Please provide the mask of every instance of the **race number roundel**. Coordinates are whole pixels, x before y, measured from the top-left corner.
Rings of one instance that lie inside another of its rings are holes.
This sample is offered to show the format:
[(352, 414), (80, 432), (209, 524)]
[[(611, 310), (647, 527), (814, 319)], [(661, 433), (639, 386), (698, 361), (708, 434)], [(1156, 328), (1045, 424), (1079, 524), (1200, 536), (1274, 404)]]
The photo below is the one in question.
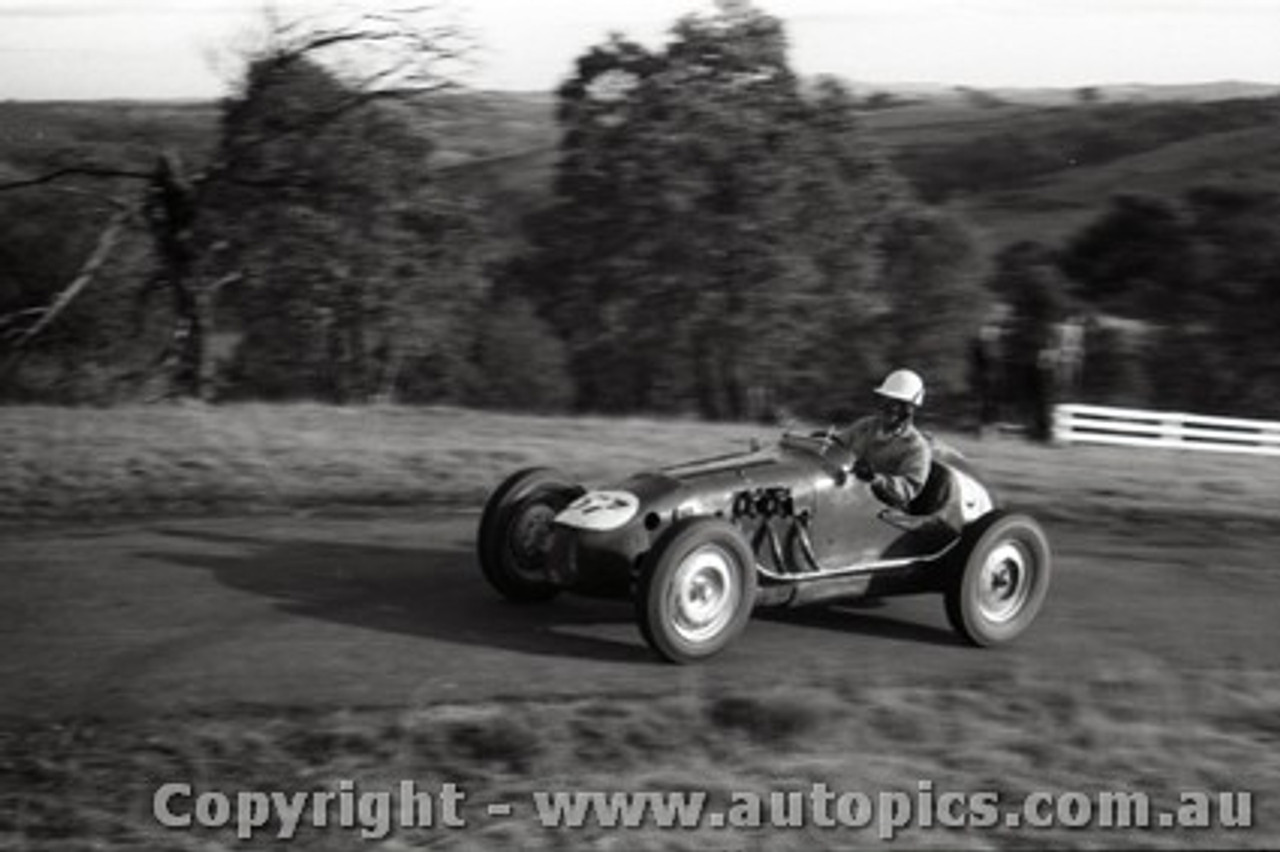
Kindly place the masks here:
[(557, 522), (574, 528), (599, 531), (604, 531), (616, 529), (624, 525), (634, 517), (639, 507), (639, 499), (628, 491), (591, 491), (573, 502), (555, 518)]

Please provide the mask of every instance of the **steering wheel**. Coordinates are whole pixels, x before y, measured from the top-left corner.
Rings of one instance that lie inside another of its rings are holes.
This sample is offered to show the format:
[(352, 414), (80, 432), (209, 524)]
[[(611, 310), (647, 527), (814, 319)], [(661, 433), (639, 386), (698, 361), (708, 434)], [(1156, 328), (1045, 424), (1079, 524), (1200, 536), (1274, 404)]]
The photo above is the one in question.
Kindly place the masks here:
[[(852, 472), (853, 460), (851, 456), (852, 451), (846, 442), (837, 435), (834, 424), (825, 430), (811, 432), (811, 438), (819, 439), (822, 443), (817, 455), (832, 475), (838, 485), (843, 485), (848, 479)], [(827, 452), (833, 446), (847, 455), (846, 459), (831, 458)]]

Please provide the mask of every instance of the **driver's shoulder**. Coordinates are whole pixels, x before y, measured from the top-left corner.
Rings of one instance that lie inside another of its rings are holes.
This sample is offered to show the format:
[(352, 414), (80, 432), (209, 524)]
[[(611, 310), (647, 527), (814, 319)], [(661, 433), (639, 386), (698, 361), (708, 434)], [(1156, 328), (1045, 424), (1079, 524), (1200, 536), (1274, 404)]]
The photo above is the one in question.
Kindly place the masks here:
[(921, 451), (931, 456), (938, 443), (932, 434), (919, 429), (913, 425), (904, 434), (908, 441)]

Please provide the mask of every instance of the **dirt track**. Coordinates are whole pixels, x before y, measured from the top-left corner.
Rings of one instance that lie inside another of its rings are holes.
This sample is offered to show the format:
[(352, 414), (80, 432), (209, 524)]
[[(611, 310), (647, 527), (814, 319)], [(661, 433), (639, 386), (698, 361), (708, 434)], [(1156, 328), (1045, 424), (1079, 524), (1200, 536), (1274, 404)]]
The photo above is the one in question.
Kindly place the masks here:
[(1280, 628), (1275, 617), (1280, 580), (1272, 555), (1280, 551), (1280, 528), (1261, 522), (1119, 524), (1104, 530), (1049, 525), (1056, 550), (1056, 573), (1047, 608), (1033, 630), (1012, 648), (984, 652), (959, 645), (948, 629), (937, 597), (900, 599), (865, 607), (759, 615), (734, 647), (708, 664), (684, 669), (657, 662), (642, 644), (626, 604), (563, 597), (547, 606), (515, 606), (499, 600), (480, 578), (472, 553), (474, 514), (424, 513), (361, 517), (294, 516), (139, 522), (101, 527), (52, 528), (0, 538), (4, 591), (0, 607), (0, 716), (132, 715), (204, 709), (231, 703), (325, 706), (394, 706), (512, 696), (669, 692), (716, 682), (801, 681), (836, 669), (929, 685), (1009, 670), (1063, 679), (1107, 665), (1162, 665), (1182, 671), (1223, 667), (1273, 670), (1280, 665)]

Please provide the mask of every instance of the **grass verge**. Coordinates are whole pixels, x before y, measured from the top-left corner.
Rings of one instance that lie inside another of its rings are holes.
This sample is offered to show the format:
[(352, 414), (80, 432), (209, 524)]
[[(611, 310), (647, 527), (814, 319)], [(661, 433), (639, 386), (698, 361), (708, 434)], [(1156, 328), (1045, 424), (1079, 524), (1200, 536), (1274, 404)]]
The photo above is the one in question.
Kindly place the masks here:
[[(30, 407), (0, 407), (0, 520), (115, 518), (139, 515), (286, 510), (339, 506), (413, 506), (442, 503), (477, 507), (504, 475), (526, 465), (554, 465), (593, 485), (645, 468), (745, 448), (752, 439), (773, 442), (779, 430), (765, 426), (648, 419), (538, 417), (442, 408), (364, 407), (248, 404), (216, 407), (192, 405), (78, 409)], [(1011, 502), (1032, 508), (1048, 519), (1138, 521), (1151, 513), (1267, 521), (1280, 486), (1280, 460), (1171, 451), (1139, 451), (1100, 447), (1049, 448), (1007, 437), (983, 442), (964, 436), (943, 434), (984, 469)]]
[[(466, 829), (395, 829), (384, 837), (362, 839), (357, 829), (303, 827), (290, 843), (261, 828), (252, 848), (369, 849), (760, 849), (781, 850), (887, 848), (874, 823), (864, 828), (770, 825), (767, 810), (761, 828), (551, 828), (539, 824), (531, 800), (534, 791), (579, 790), (707, 791), (710, 803), (723, 808), (740, 792), (807, 791), (820, 782), (833, 792), (906, 792), (918, 812), (923, 781), (933, 793), (993, 791), (1014, 807), (1029, 793), (1140, 792), (1150, 797), (1151, 813), (1176, 807), (1181, 791), (1254, 791), (1251, 829), (1150, 830), (1092, 827), (942, 830), (935, 826), (899, 829), (894, 848), (1274, 848), (1280, 841), (1276, 810), (1265, 792), (1280, 789), (1279, 674), (1240, 670), (1188, 678), (1167, 668), (1104, 663), (1089, 680), (1052, 684), (1015, 670), (979, 683), (957, 683), (938, 689), (828, 679), (785, 691), (761, 687), (736, 692), (709, 685), (639, 702), (626, 696), (378, 710), (268, 712), (250, 707), (212, 708), (203, 715), (108, 724), (25, 722), (0, 734), (0, 846), (29, 849), (240, 849), (232, 828), (183, 831), (160, 828), (152, 817), (152, 793), (166, 782), (190, 783), (198, 791), (332, 791), (351, 781), (356, 791), (390, 791), (405, 779), (428, 791), (453, 782), (466, 794)], [(494, 800), (515, 806), (508, 818), (487, 818), (483, 807)]]

